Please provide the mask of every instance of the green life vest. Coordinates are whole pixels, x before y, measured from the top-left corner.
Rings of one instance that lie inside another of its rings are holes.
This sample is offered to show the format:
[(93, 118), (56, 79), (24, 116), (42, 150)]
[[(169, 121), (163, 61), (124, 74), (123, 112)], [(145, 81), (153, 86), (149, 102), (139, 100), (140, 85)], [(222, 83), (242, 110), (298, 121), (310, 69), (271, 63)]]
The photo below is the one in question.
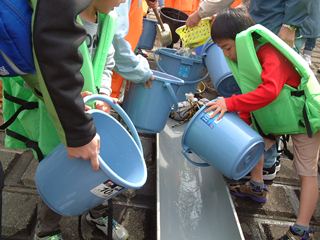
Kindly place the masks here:
[(257, 56), (254, 43), (254, 39), (262, 44), (266, 43), (270, 43), (291, 62), (301, 77), (301, 82), (297, 89), (285, 84), (278, 97), (272, 102), (266, 106), (251, 113), (252, 119), (256, 129), (266, 135), (273, 134), (275, 135), (307, 133), (310, 137), (320, 129), (320, 86), (315, 76), (301, 56), (299, 55), (277, 36), (263, 26), (257, 24), (236, 35), (236, 41), (237, 63), (227, 59), (230, 68), (240, 88), (242, 93), (247, 93), (254, 90), (262, 83), (261, 76), (262, 68)]
[[(83, 57), (83, 64), (81, 70), (81, 72), (85, 80), (83, 90), (85, 91), (89, 91), (93, 93), (97, 93), (97, 88), (100, 88), (101, 84), (102, 77), (106, 62), (108, 53), (115, 33), (116, 27), (116, 11), (112, 11), (107, 15), (100, 13), (98, 18), (102, 23), (99, 39), (99, 43), (95, 53), (94, 59), (91, 58), (89, 51), (87, 47), (86, 42), (83, 42), (80, 46), (80, 51)], [(81, 21), (78, 17), (78, 21), (82, 22)]]
[[(13, 116), (22, 105), (34, 107), (24, 108), (29, 111), (21, 111), (10, 126), (6, 128), (5, 146), (8, 148), (19, 149), (24, 149), (29, 148), (33, 150), (37, 158), (40, 159), (51, 152), (61, 141), (54, 123), (48, 113), (43, 101), (39, 99), (29, 85), (33, 87), (38, 86), (35, 78), (37, 74), (29, 77), (6, 77), (2, 78), (5, 95), (3, 105), (3, 117), (5, 122)], [(112, 11), (107, 15), (103, 14), (99, 14), (99, 21), (102, 21), (99, 43), (93, 60), (92, 60), (85, 42), (83, 42), (79, 48), (79, 51), (83, 57), (83, 65), (81, 69), (81, 73), (84, 79), (84, 84), (83, 91), (89, 91), (95, 94), (100, 86), (104, 68), (106, 63), (108, 51), (109, 51), (116, 28), (116, 14)]]

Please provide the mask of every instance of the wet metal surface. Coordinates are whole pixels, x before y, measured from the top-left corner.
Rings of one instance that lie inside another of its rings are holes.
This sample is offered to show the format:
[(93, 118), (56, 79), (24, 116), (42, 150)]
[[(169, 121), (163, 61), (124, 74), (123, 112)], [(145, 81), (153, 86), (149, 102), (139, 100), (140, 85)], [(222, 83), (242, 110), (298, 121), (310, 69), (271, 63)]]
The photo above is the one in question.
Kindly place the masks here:
[(163, 132), (158, 135), (158, 143), (157, 148), (158, 152), (157, 161), (157, 174), (158, 178), (157, 187), (158, 233), (158, 240), (184, 239), (188, 240), (195, 239), (231, 239), (235, 240), (240, 239), (244, 239), (243, 235), (232, 200), (227, 189), (227, 186), (221, 174), (212, 167), (203, 168), (195, 167), (186, 161), (181, 153), (181, 139), (185, 125), (171, 128), (176, 122), (169, 120)]

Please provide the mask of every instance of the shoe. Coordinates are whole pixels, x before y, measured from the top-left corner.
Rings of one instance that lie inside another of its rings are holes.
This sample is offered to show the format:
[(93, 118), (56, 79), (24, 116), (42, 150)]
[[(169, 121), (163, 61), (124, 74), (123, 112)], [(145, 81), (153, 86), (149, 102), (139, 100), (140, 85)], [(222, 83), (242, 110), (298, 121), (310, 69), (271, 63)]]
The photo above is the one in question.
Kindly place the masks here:
[(265, 187), (261, 190), (255, 190), (251, 183), (249, 181), (244, 184), (242, 184), (230, 185), (229, 189), (231, 195), (242, 198), (248, 198), (256, 202), (261, 203), (265, 203), (267, 200), (266, 195), (267, 197), (267, 188)]
[(286, 234), (280, 238), (278, 239), (281, 240), (312, 240), (313, 238), (313, 231), (311, 230), (310, 229), (307, 233), (306, 230), (302, 236), (301, 236), (294, 232), (292, 228), (293, 227), (290, 227)]
[[(89, 212), (86, 216), (86, 219), (89, 223), (94, 225), (106, 235), (108, 234), (108, 219), (107, 215), (106, 217), (93, 218)], [(113, 240), (125, 240), (129, 238), (129, 235), (127, 231), (124, 227), (114, 220), (113, 221), (113, 227), (112, 236)]]
[(281, 167), (280, 157), (279, 155), (276, 159), (275, 166), (276, 173), (278, 173), (279, 172)]
[(263, 168), (263, 179), (265, 180), (269, 180), (269, 181), (274, 179), (276, 176), (277, 171), (276, 170), (276, 163), (275, 163), (269, 168)]
[(60, 232), (58, 233), (53, 233), (53, 235), (42, 237), (38, 237), (35, 233), (33, 240), (63, 240), (61, 233)]

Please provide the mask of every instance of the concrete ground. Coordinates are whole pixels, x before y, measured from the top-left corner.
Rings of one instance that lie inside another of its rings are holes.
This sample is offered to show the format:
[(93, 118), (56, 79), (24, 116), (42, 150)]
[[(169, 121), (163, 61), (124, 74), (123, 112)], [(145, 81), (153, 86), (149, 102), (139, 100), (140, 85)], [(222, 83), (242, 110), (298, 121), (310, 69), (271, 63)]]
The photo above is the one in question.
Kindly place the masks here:
[[(29, 151), (23, 152), (8, 150), (3, 147), (3, 139), (4, 135), (1, 131), (0, 136), (0, 160), (4, 168), (5, 174), (5, 185), (3, 193), (3, 214), (2, 218), (3, 234), (3, 239), (23, 240), (32, 239), (33, 234), (36, 222), (37, 211), (37, 205), (39, 198), (33, 180), (37, 163)], [(276, 178), (269, 186), (269, 193), (268, 202), (263, 205), (255, 204), (250, 201), (235, 199), (234, 202), (246, 240), (268, 240), (275, 239), (281, 235), (286, 231), (288, 226), (294, 223), (297, 214), (299, 201), (298, 199), (299, 191), (299, 185), (297, 177), (292, 167), (292, 161), (283, 158), (281, 162), (281, 169)], [(155, 194), (156, 178), (155, 174), (156, 158), (155, 150), (156, 146), (154, 138), (149, 136), (141, 136), (144, 147), (144, 153), (148, 168), (149, 176), (148, 181), (144, 188), (133, 194), (122, 195), (114, 200), (114, 206), (115, 218), (120, 222), (128, 229), (131, 240), (156, 239), (156, 198)], [(83, 218), (73, 217), (65, 217), (61, 223), (61, 228), (63, 233), (64, 239), (68, 240), (91, 239), (105, 239), (101, 233), (85, 222)], [(318, 203), (318, 208), (312, 219), (311, 223), (317, 231), (315, 239), (320, 239), (320, 208)], [(320, 43), (319, 40), (313, 54), (314, 69), (320, 68)]]

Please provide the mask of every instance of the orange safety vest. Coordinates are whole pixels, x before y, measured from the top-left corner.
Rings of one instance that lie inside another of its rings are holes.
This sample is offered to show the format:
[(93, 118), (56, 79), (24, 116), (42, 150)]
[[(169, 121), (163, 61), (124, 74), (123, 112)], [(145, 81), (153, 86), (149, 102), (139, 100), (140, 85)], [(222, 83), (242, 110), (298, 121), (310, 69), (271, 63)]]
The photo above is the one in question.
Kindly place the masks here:
[[(139, 4), (140, 0), (132, 0), (129, 13), (129, 30), (127, 35), (125, 39), (129, 42), (133, 50), (135, 49), (137, 45), (143, 29), (143, 8), (141, 3)], [(111, 83), (112, 92), (111, 97), (118, 98), (119, 98), (121, 89), (123, 82), (124, 79), (118, 74), (114, 72), (112, 79), (112, 85)]]
[(234, 0), (232, 4), (230, 6), (231, 8), (235, 8), (241, 4), (242, 4), (242, 0)]
[(165, 0), (165, 7), (169, 7), (177, 9), (184, 12), (189, 15), (190, 14), (197, 10), (200, 2), (200, 0)]

